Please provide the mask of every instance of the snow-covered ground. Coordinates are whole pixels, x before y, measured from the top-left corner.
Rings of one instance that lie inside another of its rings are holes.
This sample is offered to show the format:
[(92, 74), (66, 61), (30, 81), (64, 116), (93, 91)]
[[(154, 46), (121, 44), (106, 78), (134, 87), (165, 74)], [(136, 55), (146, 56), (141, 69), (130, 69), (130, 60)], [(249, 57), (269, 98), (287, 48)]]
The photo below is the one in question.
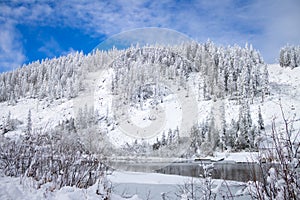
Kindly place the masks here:
[[(31, 180), (22, 180), (24, 181), (21, 185), (20, 180), (22, 179), (13, 177), (4, 177), (0, 176), (0, 200), (39, 200), (43, 199), (52, 200), (76, 200), (91, 199), (89, 200), (96, 199), (101, 199), (99, 195), (96, 194), (97, 185), (96, 184), (92, 186), (87, 189), (81, 189), (74, 187), (64, 187), (59, 190), (53, 191), (49, 191), (47, 184), (43, 185), (40, 189), (33, 189)], [(116, 194), (112, 194), (111, 199), (114, 200), (125, 200), (121, 196)], [(131, 196), (133, 197), (125, 199), (134, 200), (140, 200), (136, 194)]]
[[(107, 177), (112, 182), (113, 189), (113, 193), (111, 197), (112, 200), (120, 200), (127, 199), (132, 200), (147, 199), (147, 197), (152, 197), (149, 199), (158, 200), (161, 198), (164, 193), (169, 199), (181, 199), (177, 196), (179, 193), (179, 187), (186, 183), (190, 183), (192, 182), (196, 185), (202, 184), (201, 179), (189, 177), (185, 177), (176, 175), (167, 175), (152, 173), (122, 172), (118, 171)], [(65, 199), (64, 200), (100, 199), (96, 192), (97, 185), (95, 185), (86, 189), (81, 189), (73, 187), (63, 187), (62, 189), (52, 192), (47, 189), (48, 185), (43, 185), (39, 190), (33, 189), (31, 180), (22, 179), (23, 184), (20, 184), (21, 178), (4, 177), (0, 176), (0, 200), (8, 200), (12, 199), (17, 200), (38, 200), (42, 199), (57, 200)], [(218, 199), (222, 198), (221, 194), (227, 191), (228, 187), (230, 187), (232, 194), (234, 194), (244, 187), (244, 183), (229, 181), (217, 180), (213, 180), (213, 191), (219, 194)]]

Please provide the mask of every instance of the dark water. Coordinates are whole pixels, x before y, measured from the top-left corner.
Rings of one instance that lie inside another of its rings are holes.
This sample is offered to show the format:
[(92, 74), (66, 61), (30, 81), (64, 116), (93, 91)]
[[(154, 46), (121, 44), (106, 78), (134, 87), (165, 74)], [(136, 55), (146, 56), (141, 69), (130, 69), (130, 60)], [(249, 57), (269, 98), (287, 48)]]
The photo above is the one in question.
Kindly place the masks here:
[[(128, 162), (115, 162), (111, 165), (116, 168), (127, 171), (140, 172), (154, 172), (166, 174), (182, 175), (183, 176), (200, 177), (204, 172), (203, 167), (200, 165), (204, 165), (213, 164), (210, 162), (181, 162), (169, 164), (163, 163), (150, 163)], [(246, 182), (250, 180), (255, 180), (262, 181), (262, 173), (261, 169), (258, 164), (252, 163), (246, 163), (224, 162), (220, 162), (214, 162), (213, 167), (210, 171), (212, 178), (217, 179), (231, 180), (238, 181)]]
[[(213, 179), (219, 179), (239, 181), (246, 182), (250, 180), (262, 180), (262, 173), (259, 166), (254, 163), (231, 163), (219, 162), (213, 164), (213, 168), (210, 171), (211, 175)], [(186, 176), (198, 177), (204, 174), (203, 167), (200, 165), (204, 163), (172, 163), (174, 164), (161, 168), (155, 172), (166, 174), (174, 174)]]

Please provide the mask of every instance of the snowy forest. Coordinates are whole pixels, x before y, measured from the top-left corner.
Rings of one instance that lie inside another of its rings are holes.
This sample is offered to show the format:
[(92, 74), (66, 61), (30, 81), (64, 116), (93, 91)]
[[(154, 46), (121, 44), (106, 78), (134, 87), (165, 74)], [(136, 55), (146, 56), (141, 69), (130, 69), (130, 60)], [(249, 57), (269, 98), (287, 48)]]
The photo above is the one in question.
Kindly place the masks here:
[[(166, 96), (166, 91), (158, 85), (164, 79), (172, 80), (175, 87), (187, 89), (187, 84), (192, 74), (197, 74), (201, 76), (198, 80), (193, 79), (193, 86), (196, 90), (200, 101), (208, 101), (212, 99), (229, 99), (240, 106), (238, 120), (227, 121), (222, 113), (223, 120), (221, 130), (216, 129), (213, 115), (208, 116), (206, 120), (192, 127), (191, 132), (191, 146), (189, 154), (194, 154), (198, 152), (212, 152), (217, 148), (221, 150), (229, 149), (256, 149), (256, 140), (264, 128), (262, 117), (259, 113), (259, 122), (252, 122), (249, 105), (256, 99), (264, 100), (265, 96), (269, 94), (269, 84), (267, 67), (259, 53), (251, 45), (244, 48), (238, 46), (218, 47), (209, 40), (206, 44), (188, 43), (173, 47), (166, 47), (152, 46), (140, 48), (136, 46), (125, 50), (113, 50), (106, 52), (97, 50), (85, 56), (81, 53), (76, 53), (54, 59), (38, 61), (19, 68), (13, 71), (0, 74), (0, 101), (5, 101), (10, 105), (16, 104), (20, 98), (35, 98), (50, 102), (64, 98), (71, 99), (76, 97), (85, 89), (84, 80), (88, 72), (92, 72), (98, 69), (113, 68), (115, 73), (112, 78), (111, 91), (114, 95), (121, 94), (119, 104), (136, 104), (151, 97), (155, 98), (156, 103), (162, 101), (162, 96)], [(96, 124), (104, 118), (97, 115), (97, 111), (82, 108), (78, 116), (80, 120), (76, 120), (76, 128), (87, 128), (86, 121)], [(153, 145), (155, 149), (166, 144), (164, 137), (169, 136), (168, 141), (174, 140), (176, 130), (175, 129), (164, 133), (161, 138), (157, 138), (157, 143)], [(8, 125), (11, 118), (10, 113), (7, 113), (7, 118), (2, 128), (4, 133), (13, 128), (14, 125)], [(207, 150), (205, 146), (210, 146), (211, 149)], [(225, 112), (223, 107), (219, 112)], [(215, 145), (206, 145), (210, 143)]]
[[(82, 52), (71, 54), (57, 58), (38, 61), (21, 67), (13, 71), (0, 74), (0, 91), (1, 97), (0, 101), (7, 101), (11, 104), (16, 103), (18, 99), (25, 97), (44, 99), (51, 101), (55, 99), (64, 98), (73, 98), (77, 96), (79, 91), (84, 89), (82, 82), (87, 72), (107, 67), (113, 60), (122, 55), (123, 62), (121, 67), (117, 69), (117, 73), (114, 78), (114, 83), (127, 80), (119, 80), (119, 73), (126, 70), (126, 64), (135, 62), (137, 66), (141, 64), (145, 68), (144, 63), (155, 64), (160, 64), (162, 73), (161, 76), (167, 75), (170, 80), (177, 76), (181, 79), (186, 80), (191, 72), (196, 72), (200, 73), (204, 76), (202, 89), (204, 99), (211, 99), (214, 95), (220, 97), (256, 97), (258, 94), (263, 95), (268, 93), (268, 74), (265, 63), (259, 53), (251, 47), (242, 48), (238, 46), (228, 47), (218, 47), (210, 41), (204, 44), (189, 43), (174, 47), (150, 47), (154, 50), (147, 53), (147, 47), (142, 48), (132, 47), (126, 50), (113, 50), (106, 52), (97, 50), (85, 56)], [(288, 55), (286, 60), (283, 65), (286, 66), (291, 62)], [(185, 58), (188, 63), (184, 63), (176, 59)], [(287, 52), (293, 52), (287, 47), (282, 51)], [(145, 71), (145, 75), (151, 71)], [(136, 70), (135, 67), (129, 70)], [(208, 59), (212, 63), (207, 63)], [(114, 67), (118, 66), (114, 62)], [(185, 81), (181, 81), (182, 86)], [(289, 55), (291, 53), (283, 53)], [(146, 69), (138, 69), (143, 71)], [(128, 81), (131, 77), (127, 77)]]
[(288, 67), (292, 68), (292, 69), (300, 66), (300, 46), (296, 46), (286, 45), (280, 50), (280, 54), (279, 61), (280, 66), (284, 67)]

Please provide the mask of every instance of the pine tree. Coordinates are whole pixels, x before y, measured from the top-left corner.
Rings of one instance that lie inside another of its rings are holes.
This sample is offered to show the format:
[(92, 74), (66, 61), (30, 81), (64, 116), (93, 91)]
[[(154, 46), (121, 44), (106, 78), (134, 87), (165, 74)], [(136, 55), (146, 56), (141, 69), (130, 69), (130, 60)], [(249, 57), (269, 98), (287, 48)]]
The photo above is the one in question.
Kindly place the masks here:
[(285, 53), (284, 48), (281, 48), (280, 51), (279, 63), (281, 67), (284, 67), (285, 64), (284, 57), (285, 59), (284, 54)]
[(232, 148), (236, 147), (235, 146), (236, 138), (237, 138), (238, 124), (234, 119), (232, 119), (226, 135), (226, 146)]
[(168, 140), (167, 138), (168, 142), (167, 140), (168, 145), (169, 145), (173, 144), (173, 140), (174, 138), (173, 133), (171, 129), (169, 129), (168, 134)]
[(198, 153), (196, 152), (200, 149), (201, 141), (200, 132), (197, 124), (196, 124), (192, 126), (190, 134), (191, 142), (190, 148), (191, 148), (192, 153)]
[(179, 144), (180, 138), (179, 130), (178, 125), (175, 130), (174, 136), (175, 138), (174, 139), (176, 144)]
[(269, 89), (269, 75), (267, 67), (267, 65), (264, 65), (262, 81), (262, 102), (264, 102), (265, 96), (266, 95), (270, 94)]
[(32, 131), (32, 120), (31, 111), (29, 108), (27, 119), (27, 124), (26, 131), (29, 135)]
[(255, 136), (253, 132), (251, 132), (252, 128), (252, 122), (250, 108), (249, 104), (247, 100), (243, 99), (242, 103), (240, 106), (239, 114), (238, 127), (237, 135), (235, 145), (237, 149), (241, 149), (250, 148), (254, 147), (254, 141), (256, 136)]
[(259, 105), (258, 116), (258, 127), (259, 131), (263, 131), (265, 128), (263, 118), (261, 112), (261, 108)]
[(225, 112), (224, 104), (223, 101), (221, 106), (220, 107), (220, 111), (219, 109), (220, 114), (220, 118), (221, 124), (220, 124), (221, 126), (219, 132), (220, 132), (219, 137), (220, 143), (220, 147), (222, 151), (227, 149), (226, 144), (227, 132)]
[(3, 124), (3, 134), (8, 133), (6, 132), (11, 131), (15, 128), (14, 127), (13, 121), (11, 116), (11, 112), (9, 111), (7, 116)]
[(16, 96), (14, 90), (12, 89), (10, 93), (9, 105), (15, 105), (17, 101), (16, 100)]
[(161, 145), (165, 146), (167, 144), (165, 132), (163, 131), (162, 135), (161, 144)]

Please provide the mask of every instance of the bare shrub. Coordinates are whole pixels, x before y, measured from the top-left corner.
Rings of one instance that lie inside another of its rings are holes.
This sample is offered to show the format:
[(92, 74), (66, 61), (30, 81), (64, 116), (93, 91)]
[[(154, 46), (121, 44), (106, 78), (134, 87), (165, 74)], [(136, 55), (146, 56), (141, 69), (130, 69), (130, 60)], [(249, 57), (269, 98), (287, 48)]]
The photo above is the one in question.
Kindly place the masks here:
[(20, 138), (19, 140), (13, 140), (2, 137), (1, 139), (0, 154), (0, 168), (6, 176), (25, 177), (31, 177), (36, 182), (36, 188), (40, 188), (44, 184), (49, 182), (52, 183), (51, 190), (59, 189), (64, 186), (75, 186), (81, 188), (86, 188), (93, 185), (98, 182), (99, 193), (109, 194), (111, 189), (106, 180), (104, 185), (104, 183), (106, 172), (108, 168), (102, 163), (91, 153), (87, 152), (75, 133), (68, 133), (68, 136), (60, 132), (54, 131), (47, 132), (37, 131), (39, 132), (28, 133)]
[(261, 169), (262, 173), (262, 181), (253, 181), (248, 183), (248, 191), (251, 195), (253, 199), (258, 199), (262, 200), (271, 199), (281, 199), (288, 200), (295, 199), (300, 199), (300, 151), (299, 130), (298, 132), (293, 129), (294, 119), (290, 119), (290, 120), (286, 118), (281, 105), (280, 104), (284, 127), (283, 131), (276, 127), (275, 119), (272, 123), (271, 141), (272, 145), (268, 147), (264, 155), (259, 158), (259, 165)]

